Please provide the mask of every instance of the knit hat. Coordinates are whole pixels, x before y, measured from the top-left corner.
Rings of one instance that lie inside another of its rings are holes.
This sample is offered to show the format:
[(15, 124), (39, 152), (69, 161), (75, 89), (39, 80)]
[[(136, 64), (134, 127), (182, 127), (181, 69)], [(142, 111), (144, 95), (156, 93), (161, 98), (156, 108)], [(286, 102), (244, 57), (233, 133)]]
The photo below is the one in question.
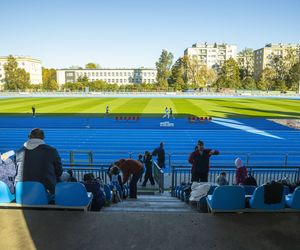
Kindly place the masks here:
[(242, 160), (239, 158), (238, 157), (235, 161), (235, 166), (238, 168), (243, 166)]

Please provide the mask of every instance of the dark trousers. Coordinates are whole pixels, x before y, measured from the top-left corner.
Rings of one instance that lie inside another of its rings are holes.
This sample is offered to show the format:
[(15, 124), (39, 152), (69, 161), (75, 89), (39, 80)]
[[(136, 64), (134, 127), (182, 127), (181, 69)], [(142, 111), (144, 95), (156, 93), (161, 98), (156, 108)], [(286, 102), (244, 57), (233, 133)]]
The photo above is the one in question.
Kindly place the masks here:
[(129, 185), (130, 189), (129, 197), (132, 198), (137, 198), (137, 183), (139, 179), (140, 179), (142, 175), (144, 170), (142, 169), (137, 173), (132, 175)]
[(144, 178), (143, 186), (145, 186), (148, 181), (149, 179), (152, 186), (153, 185), (155, 184), (154, 179), (152, 173), (152, 167), (150, 167), (146, 169), (146, 172)]
[(193, 172), (192, 173), (192, 180), (190, 181), (195, 182), (208, 182), (208, 172), (201, 173)]

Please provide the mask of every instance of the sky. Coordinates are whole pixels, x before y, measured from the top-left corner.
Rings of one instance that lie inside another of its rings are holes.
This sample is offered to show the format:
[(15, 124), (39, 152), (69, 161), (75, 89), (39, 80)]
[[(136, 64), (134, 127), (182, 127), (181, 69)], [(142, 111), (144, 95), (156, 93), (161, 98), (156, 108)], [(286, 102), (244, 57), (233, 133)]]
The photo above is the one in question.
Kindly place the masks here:
[(0, 0), (0, 56), (6, 56), (11, 54), (15, 56), (29, 56), (41, 60), (44, 67), (50, 68), (67, 68), (71, 66), (83, 66), (92, 61), (98, 64), (103, 68), (131, 68), (138, 67), (155, 68), (155, 63), (164, 49), (174, 54), (174, 61), (183, 55), (185, 49), (196, 43), (223, 43), (234, 44), (238, 46), (238, 52), (246, 48), (258, 49), (264, 47), (266, 43), (300, 43), (300, 0), (152, 0)]

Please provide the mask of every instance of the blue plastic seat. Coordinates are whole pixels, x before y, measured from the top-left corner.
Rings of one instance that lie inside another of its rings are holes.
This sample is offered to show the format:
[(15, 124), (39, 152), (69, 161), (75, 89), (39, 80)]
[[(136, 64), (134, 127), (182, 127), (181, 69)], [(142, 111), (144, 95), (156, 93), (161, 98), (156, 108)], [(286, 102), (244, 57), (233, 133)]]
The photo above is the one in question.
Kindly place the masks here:
[(220, 187), (216, 187), (212, 195), (208, 195), (207, 197), (207, 201), (209, 209), (213, 212), (229, 212), (238, 211), (245, 208), (245, 191), (242, 187), (238, 186), (218, 186)]
[(294, 191), (292, 195), (289, 195), (285, 196), (285, 203), (287, 207), (294, 209), (300, 210), (300, 186), (298, 187), (294, 190)]
[(85, 187), (82, 183), (78, 182), (60, 182), (56, 184), (55, 189), (55, 203), (56, 205), (67, 206), (78, 206), (78, 207), (82, 206), (86, 206), (90, 204), (92, 200), (92, 196), (89, 196)]
[(106, 198), (107, 201), (111, 201), (112, 199), (112, 192), (109, 185), (107, 184), (104, 185), (104, 190)]
[(252, 196), (249, 201), (249, 204), (250, 208), (251, 208), (268, 211), (271, 210), (277, 210), (284, 209), (285, 205), (285, 197), (283, 192), (282, 198), (280, 203), (270, 204), (268, 204), (264, 203), (264, 187), (262, 186), (256, 188)]
[(246, 195), (252, 195), (257, 187), (252, 185), (243, 185), (242, 187), (245, 189)]
[(30, 205), (47, 205), (48, 203), (48, 195), (44, 186), (44, 185), (39, 182), (36, 182), (26, 181), (24, 182), (17, 182), (16, 185), (16, 202), (17, 204)]
[(12, 202), (15, 198), (16, 197), (12, 194), (11, 193), (9, 188), (5, 182), (1, 181), (0, 182), (0, 204), (3, 203), (8, 203)]

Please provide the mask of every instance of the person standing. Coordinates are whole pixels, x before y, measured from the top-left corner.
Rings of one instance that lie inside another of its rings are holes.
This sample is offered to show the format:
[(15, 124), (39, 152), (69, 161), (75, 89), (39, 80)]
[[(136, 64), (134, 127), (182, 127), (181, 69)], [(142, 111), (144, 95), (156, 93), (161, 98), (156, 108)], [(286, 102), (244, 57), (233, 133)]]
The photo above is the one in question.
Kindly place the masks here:
[(54, 194), (55, 190), (55, 186), (57, 182), (60, 178), (63, 172), (62, 167), (61, 159), (56, 149), (55, 148), (45, 144), (44, 138), (45, 138), (43, 130), (36, 128), (30, 132), (29, 136), (29, 140), (25, 142), (23, 147), (16, 152), (16, 156), (17, 174), (14, 182), (25, 181), (34, 181), (42, 183), (50, 194)]
[(137, 198), (137, 183), (141, 176), (142, 176), (144, 169), (142, 163), (136, 160), (132, 159), (121, 159), (115, 164), (119, 167), (123, 174), (123, 184), (125, 184), (128, 180), (131, 175), (130, 185), (129, 183), (130, 192), (129, 197), (132, 198)]
[(105, 115), (108, 116), (109, 114), (109, 106), (106, 106)]
[(155, 151), (152, 152), (152, 156), (157, 156), (157, 163), (160, 168), (165, 169), (165, 155), (164, 144), (165, 143), (161, 142), (159, 147), (153, 150)]
[(165, 109), (165, 116), (164, 114), (163, 118), (168, 118), (169, 120), (169, 111), (167, 106)]
[(191, 172), (192, 176), (192, 182), (207, 182), (208, 180), (208, 174), (210, 166), (210, 159), (211, 155), (218, 155), (219, 151), (218, 150), (206, 149), (204, 147), (204, 142), (200, 140), (198, 142), (197, 149), (193, 152), (191, 153), (189, 158), (188, 161), (192, 164), (192, 168)]
[(151, 185), (155, 185), (155, 184), (152, 172), (152, 167), (153, 163), (151, 154), (147, 151), (146, 150), (143, 158), (143, 161), (145, 165), (146, 169), (146, 174), (145, 172), (143, 186), (147, 186), (146, 185), (149, 179), (151, 184)]
[(36, 111), (35, 106), (32, 106), (32, 117), (36, 117), (35, 116)]
[(173, 118), (174, 119), (176, 118), (174, 117), (172, 108), (170, 108), (169, 111), (169, 116)]

